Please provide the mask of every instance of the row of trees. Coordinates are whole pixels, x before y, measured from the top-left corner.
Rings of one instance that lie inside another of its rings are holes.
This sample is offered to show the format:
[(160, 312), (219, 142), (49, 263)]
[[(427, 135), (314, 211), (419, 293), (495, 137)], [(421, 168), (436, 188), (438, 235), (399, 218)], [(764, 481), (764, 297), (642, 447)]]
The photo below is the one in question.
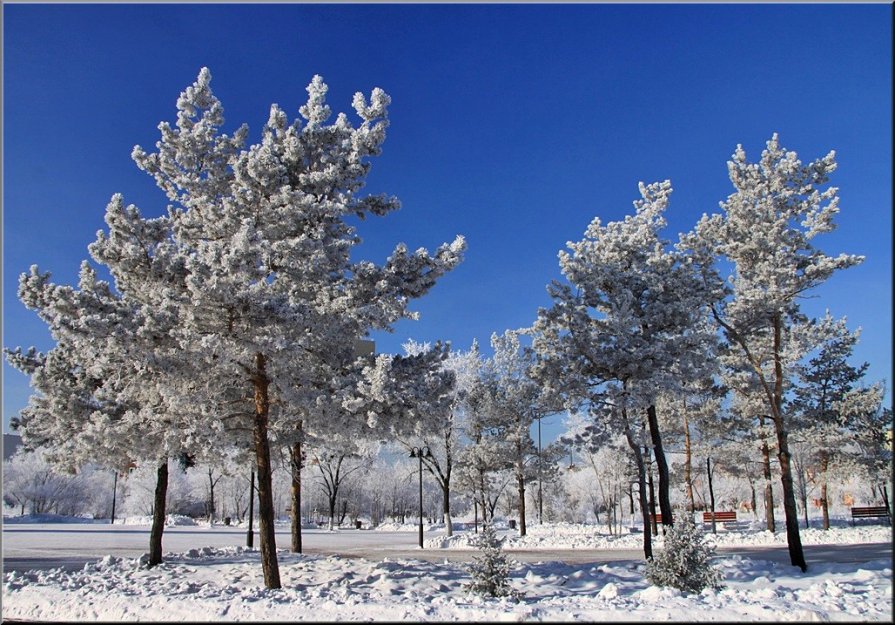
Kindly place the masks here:
[[(347, 458), (356, 457), (365, 441), (394, 441), (406, 451), (429, 448), (421, 462), (442, 491), (442, 508), (450, 534), (452, 491), (470, 492), (483, 517), (493, 516), (500, 495), (512, 491), (522, 535), (526, 534), (528, 487), (549, 480), (565, 447), (535, 448), (530, 432), (544, 418), (567, 410), (582, 414), (587, 422), (565, 443), (592, 454), (620, 436), (626, 442), (644, 527), (649, 519), (648, 484), (655, 465), (662, 524), (674, 524), (667, 445), (682, 439), (690, 508), (696, 451), (736, 445), (763, 473), (769, 528), (773, 529), (772, 470), (778, 471), (791, 561), (805, 570), (796, 517), (800, 467), (792, 452), (796, 443), (811, 441), (823, 474), (858, 457), (880, 475), (892, 460), (884, 451), (892, 412), (881, 408), (882, 388), (861, 383), (865, 368), (847, 364), (856, 336), (834, 318), (808, 319), (799, 300), (834, 273), (861, 262), (860, 256), (826, 256), (812, 241), (832, 229), (839, 202), (834, 187), (823, 188), (836, 165), (832, 153), (805, 166), (773, 136), (756, 164), (738, 147), (728, 167), (734, 190), (717, 215), (705, 216), (673, 245), (662, 237), (671, 183), (641, 184), (634, 214), (606, 226), (595, 218), (581, 240), (559, 254), (563, 279), (547, 287), (554, 304), (539, 311), (531, 327), (491, 336), (492, 355), (410, 342), (402, 355), (373, 355), (362, 337), (414, 315), (407, 307), (461, 261), (465, 246), (462, 236), (432, 253), (399, 245), (383, 265), (352, 260), (357, 220), (398, 209), (392, 196), (359, 196), (370, 164), (386, 136), (388, 96), (379, 89), (352, 102), (363, 123), (355, 129), (342, 114), (330, 125), (325, 83), (316, 76), (294, 123), (274, 104), (259, 143), (246, 147), (247, 128), (224, 135), (222, 107), (210, 90), (210, 72), (203, 68), (196, 83), (180, 94), (176, 127), (163, 122), (156, 153), (134, 148), (135, 163), (154, 178), (171, 203), (165, 216), (147, 219), (116, 194), (106, 210), (107, 227), (89, 247), (92, 258), (114, 281), (106, 283), (85, 260), (77, 288), (55, 284), (35, 266), (20, 278), (19, 297), (46, 322), (57, 345), (48, 353), (8, 349), (7, 360), (30, 376), (37, 392), (15, 423), (30, 447), (46, 446), (55, 462), (73, 467), (96, 461), (119, 469), (135, 462), (157, 467), (150, 566), (160, 562), (169, 458), (209, 464), (226, 455), (235, 464), (251, 463), (257, 476), (262, 561), (266, 586), (280, 587), (273, 529), (272, 466), (276, 454), (287, 456), (291, 482), (292, 550), (301, 551), (302, 474), (312, 458), (327, 470), (333, 499)], [(644, 554), (652, 557), (650, 532), (644, 532)]]
[[(735, 438), (750, 449), (761, 448), (766, 496), (771, 497), (771, 454), (775, 452), (782, 491), (787, 540), (792, 564), (807, 569), (799, 535), (792, 445), (796, 436), (819, 443), (822, 466), (828, 467), (836, 448), (877, 463), (875, 477), (884, 482), (892, 457), (882, 440), (891, 429), (891, 410), (881, 408), (883, 388), (859, 386), (865, 368), (847, 365), (856, 336), (849, 333), (843, 320), (807, 318), (800, 301), (835, 272), (859, 264), (864, 258), (850, 255), (829, 256), (814, 245), (815, 238), (834, 229), (833, 217), (838, 213), (837, 188), (825, 185), (836, 166), (833, 152), (806, 165), (781, 146), (775, 133), (757, 163), (750, 162), (739, 145), (727, 167), (734, 191), (721, 205), (722, 213), (703, 216), (692, 231), (682, 234), (674, 245), (660, 237), (671, 192), (669, 181), (640, 186), (641, 199), (635, 202), (635, 213), (622, 221), (604, 225), (595, 218), (581, 239), (559, 255), (565, 283), (555, 282), (548, 288), (554, 305), (540, 311), (531, 331), (539, 365), (534, 375), (563, 398), (565, 406), (586, 409), (594, 420), (590, 440), (617, 431), (625, 436), (635, 463), (644, 525), (649, 520), (644, 453), (652, 453), (658, 472), (658, 498), (663, 525), (674, 524), (669, 492), (670, 478), (664, 445), (668, 427), (662, 425), (661, 408), (672, 427), (683, 428), (687, 456), (684, 471), (691, 476), (691, 447), (694, 435), (706, 445)], [(772, 500), (766, 501), (769, 530), (774, 528)], [(644, 552), (651, 558), (650, 532), (644, 532)]]

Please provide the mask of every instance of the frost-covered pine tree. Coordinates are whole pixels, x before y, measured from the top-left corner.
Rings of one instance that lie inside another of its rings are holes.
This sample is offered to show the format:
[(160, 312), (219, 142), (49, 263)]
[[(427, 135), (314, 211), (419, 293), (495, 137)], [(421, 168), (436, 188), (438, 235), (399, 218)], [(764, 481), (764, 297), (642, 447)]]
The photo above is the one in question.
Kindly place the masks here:
[(815, 246), (814, 238), (835, 229), (834, 218), (839, 211), (838, 188), (830, 186), (822, 189), (837, 166), (834, 152), (804, 165), (796, 153), (783, 149), (775, 132), (757, 163), (750, 163), (742, 146), (738, 146), (727, 166), (735, 191), (721, 205), (723, 213), (703, 217), (697, 225), (694, 238), (687, 245), (692, 249), (702, 248), (697, 257), (714, 256), (731, 264), (734, 272), (728, 278), (731, 296), (713, 307), (713, 316), (721, 327), (729, 345), (740, 352), (759, 382), (775, 432), (782, 487), (788, 546), (792, 564), (807, 570), (800, 538), (788, 440), (792, 418), (785, 411), (784, 402), (786, 389), (799, 358), (785, 360), (787, 330), (803, 321), (798, 300), (832, 276), (834, 272), (859, 264), (864, 257), (844, 254), (829, 256)]
[[(451, 350), (446, 345), (440, 360), (428, 357), (419, 364), (429, 363), (415, 376), (418, 391), (410, 395), (418, 398), (418, 404), (412, 413), (403, 418), (390, 420), (393, 436), (408, 453), (415, 447), (428, 446), (432, 455), (422, 457), (422, 464), (436, 481), (442, 493), (442, 517), (447, 537), (453, 534), (451, 514), (451, 493), (461, 441), (460, 435), (464, 416), (464, 402), (472, 376), (478, 375), (478, 359), (477, 346), (474, 342), (472, 351), (464, 352)], [(433, 350), (429, 343), (421, 343), (411, 340), (404, 344), (405, 358), (420, 357)]]
[(502, 597), (519, 598), (522, 594), (509, 584), (509, 577), (511, 566), (509, 561), (502, 550), (503, 539), (498, 538), (494, 529), (493, 524), (489, 522), (484, 524), (481, 532), (471, 541), (472, 545), (480, 551), (479, 555), (474, 556), (467, 568), (471, 580), (463, 586), (467, 592), (488, 597)]
[(685, 592), (698, 593), (707, 588), (717, 589), (721, 587), (721, 572), (711, 564), (711, 558), (715, 555), (713, 547), (705, 543), (703, 533), (694, 523), (690, 515), (680, 515), (677, 522), (666, 535), (664, 549), (647, 561), (645, 575), (651, 584), (676, 588)]
[(804, 442), (813, 468), (814, 481), (819, 483), (823, 530), (830, 528), (828, 492), (831, 476), (837, 468), (849, 470), (855, 450), (850, 447), (857, 414), (841, 412), (837, 409), (849, 394), (858, 389), (869, 364), (853, 365), (848, 362), (861, 333), (848, 331), (845, 319), (836, 320), (828, 312), (818, 323), (823, 340), (815, 355), (797, 369), (798, 378), (794, 386), (792, 399), (786, 407), (793, 414), (794, 436)]
[(352, 248), (361, 241), (347, 217), (382, 216), (400, 207), (397, 199), (383, 195), (361, 196), (371, 157), (378, 155), (385, 136), (389, 96), (375, 88), (369, 101), (358, 92), (352, 103), (362, 123), (354, 128), (344, 113), (328, 124), (331, 111), (325, 100), (327, 85), (316, 75), (308, 88), (308, 102), (298, 110), (302, 119), (290, 123), (285, 112), (273, 104), (259, 143), (246, 146), (247, 128), (243, 125), (231, 136), (221, 133), (223, 106), (210, 90), (211, 72), (203, 67), (198, 78), (177, 100), (177, 124), (160, 123), (161, 138), (152, 154), (137, 145), (132, 154), (138, 166), (153, 177), (170, 200), (171, 244), (182, 264), (182, 273), (157, 276), (156, 291), (169, 294), (167, 305), (177, 320), (174, 334), (182, 348), (209, 377), (191, 387), (192, 401), (210, 421), (215, 416), (203, 407), (221, 407), (227, 389), (244, 389), (247, 401), (242, 411), (252, 433), (258, 480), (260, 545), (266, 587), (280, 588), (275, 549), (271, 476), (271, 437), (297, 428), (303, 415), (286, 407), (290, 390), (327, 358), (352, 364), (356, 340), (414, 314), (408, 310), (409, 301), (426, 293), (441, 276), (459, 263), (466, 245), (461, 236), (431, 254), (423, 248), (411, 254), (402, 243), (382, 265), (351, 259)]
[(537, 419), (559, 411), (561, 405), (557, 397), (534, 377), (535, 353), (529, 348), (523, 347), (520, 341), (521, 330), (507, 330), (502, 335), (492, 334), (491, 341), (494, 355), (485, 361), (483, 371), (486, 387), (489, 391), (487, 406), (493, 418), (490, 425), (500, 429), (507, 444), (506, 454), (512, 463), (516, 489), (520, 536), (527, 535), (526, 484), (530, 477), (531, 460), (538, 453), (531, 436), (531, 427)]
[[(19, 298), (45, 321), (56, 344), (45, 357), (18, 349), (6, 352), (10, 362), (31, 376), (35, 393), (14, 424), (28, 444), (47, 447), (51, 461), (72, 469), (91, 461), (121, 470), (132, 462), (148, 463), (157, 468), (156, 505), (150, 537), (149, 566), (161, 563), (168, 467), (168, 459), (196, 449), (208, 449), (213, 436), (203, 436), (166, 399), (170, 377), (164, 351), (171, 343), (163, 311), (153, 311), (99, 279), (86, 260), (81, 267), (78, 288), (51, 283), (49, 273), (41, 273), (36, 266), (20, 277)], [(142, 240), (141, 259), (153, 258), (148, 241)]]
[[(634, 202), (635, 213), (620, 221), (603, 224), (599, 218), (593, 219), (581, 241), (567, 243), (569, 251), (559, 252), (560, 267), (567, 283), (554, 282), (547, 288), (554, 303), (550, 309), (541, 309), (534, 327), (534, 345), (541, 359), (540, 376), (546, 385), (561, 384), (567, 397), (599, 402), (600, 384), (614, 384), (616, 393), (640, 395), (624, 401), (624, 410), (608, 413), (645, 421), (659, 472), (659, 500), (663, 523), (671, 524), (670, 478), (655, 406), (656, 397), (663, 391), (677, 389), (685, 379), (705, 376), (706, 363), (712, 359), (710, 347), (715, 341), (711, 326), (706, 321), (708, 305), (721, 293), (715, 284), (706, 280), (694, 266), (689, 255), (674, 249), (659, 235), (666, 224), (664, 216), (672, 189), (669, 181), (639, 185), (641, 199)], [(634, 431), (641, 428), (632, 422)]]

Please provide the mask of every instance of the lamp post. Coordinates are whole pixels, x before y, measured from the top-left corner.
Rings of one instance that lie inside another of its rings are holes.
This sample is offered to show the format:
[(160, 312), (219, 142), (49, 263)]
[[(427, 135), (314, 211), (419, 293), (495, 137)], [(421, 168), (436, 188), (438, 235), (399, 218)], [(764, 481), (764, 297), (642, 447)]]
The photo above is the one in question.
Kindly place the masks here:
[(423, 508), (422, 485), (422, 461), (423, 457), (432, 458), (431, 452), (428, 446), (423, 446), (422, 448), (412, 447), (410, 457), (419, 459), (419, 544), (420, 548), (423, 548)]

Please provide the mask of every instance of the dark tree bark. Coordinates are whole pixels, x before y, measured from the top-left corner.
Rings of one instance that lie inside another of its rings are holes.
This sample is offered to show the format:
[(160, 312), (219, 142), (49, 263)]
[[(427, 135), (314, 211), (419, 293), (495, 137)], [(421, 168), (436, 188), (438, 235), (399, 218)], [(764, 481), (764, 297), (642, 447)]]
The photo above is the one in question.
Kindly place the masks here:
[(778, 452), (778, 459), (780, 464), (788, 547), (792, 565), (797, 566), (805, 573), (807, 567), (799, 533), (795, 493), (792, 476), (791, 457), (788, 444), (788, 434), (782, 411), (783, 397), (783, 374), (781, 358), (782, 342), (782, 323), (779, 311), (774, 316), (773, 322), (774, 338), (774, 366), (775, 376), (772, 406), (772, 416), (777, 436)]
[(154, 567), (162, 562), (162, 537), (164, 528), (166, 513), (166, 496), (168, 485), (168, 462), (166, 458), (159, 466), (157, 470), (157, 480), (154, 494), (153, 507), (153, 517), (150, 536), (150, 546), (148, 567)]
[(301, 500), (301, 477), (302, 461), (301, 457), (302, 451), (300, 442), (296, 442), (290, 448), (291, 486), (291, 550), (296, 553), (302, 553)]
[(658, 536), (658, 523), (656, 517), (656, 503), (654, 483), (652, 473), (651, 466), (647, 455), (647, 461), (645, 462), (647, 475), (647, 481), (649, 497), (648, 501), (649, 509), (650, 530), (653, 536)]
[(673, 514), (670, 499), (670, 474), (662, 443), (658, 420), (655, 405), (651, 404), (647, 409), (647, 418), (651, 440), (653, 447), (653, 453), (656, 463), (659, 481), (659, 506), (662, 518), (662, 525), (673, 526)]
[(520, 536), (526, 536), (526, 513), (525, 490), (524, 467), (523, 446), (520, 438), (516, 445), (517, 450), (516, 469), (516, 476), (519, 501), (518, 505), (519, 521), (519, 528)]
[(828, 490), (827, 471), (829, 467), (829, 457), (826, 451), (821, 451), (821, 465), (820, 469), (822, 478), (821, 489), (821, 501), (823, 530), (829, 530), (830, 526), (829, 508), (828, 501)]
[(710, 501), (711, 525), (712, 533), (717, 535), (715, 515), (715, 500), (713, 488), (713, 470), (711, 464), (711, 458), (707, 456), (706, 461), (707, 478)]
[(254, 440), (256, 460), (259, 518), (259, 534), (262, 566), (266, 588), (278, 590), (281, 586), (276, 550), (274, 521), (275, 517), (272, 488), (272, 475), (268, 431), (270, 401), (268, 393), (270, 380), (266, 372), (266, 357), (258, 352), (255, 357), (255, 371), (253, 377), (255, 407), (254, 426)]
[(633, 452), (638, 475), (639, 495), (639, 501), (643, 522), (643, 540), (644, 555), (647, 560), (652, 559), (651, 537), (649, 513), (646, 490), (646, 473), (644, 459), (639, 445), (634, 439), (629, 426), (627, 418), (626, 410), (622, 409), (622, 419), (624, 426), (624, 432), (628, 443)]
[(684, 466), (686, 490), (688, 503), (688, 508), (691, 515), (695, 512), (695, 506), (692, 472), (692, 452), (691, 439), (688, 420), (686, 416), (686, 405), (685, 403), (683, 416), (685, 451), (685, 462)]
[[(763, 439), (761, 450), (762, 454), (763, 474), (765, 482), (764, 495), (764, 502), (766, 522), (766, 529), (775, 533), (776, 527), (774, 512), (774, 504), (770, 455), (770, 449), (767, 440)], [(764, 426), (764, 417), (759, 415), (759, 424), (762, 429)]]

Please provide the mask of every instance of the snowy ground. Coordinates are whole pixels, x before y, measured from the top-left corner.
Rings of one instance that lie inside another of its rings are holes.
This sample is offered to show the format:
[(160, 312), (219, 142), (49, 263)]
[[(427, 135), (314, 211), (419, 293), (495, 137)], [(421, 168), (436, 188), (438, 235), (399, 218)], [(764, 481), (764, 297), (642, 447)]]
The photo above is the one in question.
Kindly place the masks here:
[[(294, 555), (280, 549), (279, 558), (283, 589), (275, 591), (264, 589), (258, 552), (240, 547), (201, 547), (167, 555), (165, 563), (149, 571), (141, 566), (141, 558), (105, 557), (74, 573), (57, 570), (9, 573), (4, 576), (2, 618), (49, 620), (249, 621), (254, 620), (305, 621), (658, 621), (892, 621), (892, 562), (890, 558), (857, 563), (813, 565), (805, 575), (792, 566), (724, 553), (715, 560), (723, 573), (725, 588), (692, 595), (648, 585), (640, 562), (616, 562), (593, 566), (550, 561), (549, 550), (589, 547), (599, 543), (602, 549), (640, 547), (641, 535), (606, 536), (593, 526), (560, 525), (530, 525), (527, 538), (507, 537), (506, 545), (510, 558), (514, 549), (543, 548), (544, 562), (515, 563), (511, 584), (525, 595), (521, 601), (483, 599), (468, 595), (462, 587), (468, 578), (462, 563), (411, 559), (377, 561), (333, 556)], [(889, 526), (871, 525), (852, 528), (845, 524), (830, 531), (802, 530), (804, 544), (888, 542), (893, 538)], [(786, 543), (780, 534), (743, 529), (718, 531), (718, 545)], [(448, 552), (463, 548), (470, 532), (461, 532), (446, 540), (436, 529), (426, 544), (444, 543)]]

